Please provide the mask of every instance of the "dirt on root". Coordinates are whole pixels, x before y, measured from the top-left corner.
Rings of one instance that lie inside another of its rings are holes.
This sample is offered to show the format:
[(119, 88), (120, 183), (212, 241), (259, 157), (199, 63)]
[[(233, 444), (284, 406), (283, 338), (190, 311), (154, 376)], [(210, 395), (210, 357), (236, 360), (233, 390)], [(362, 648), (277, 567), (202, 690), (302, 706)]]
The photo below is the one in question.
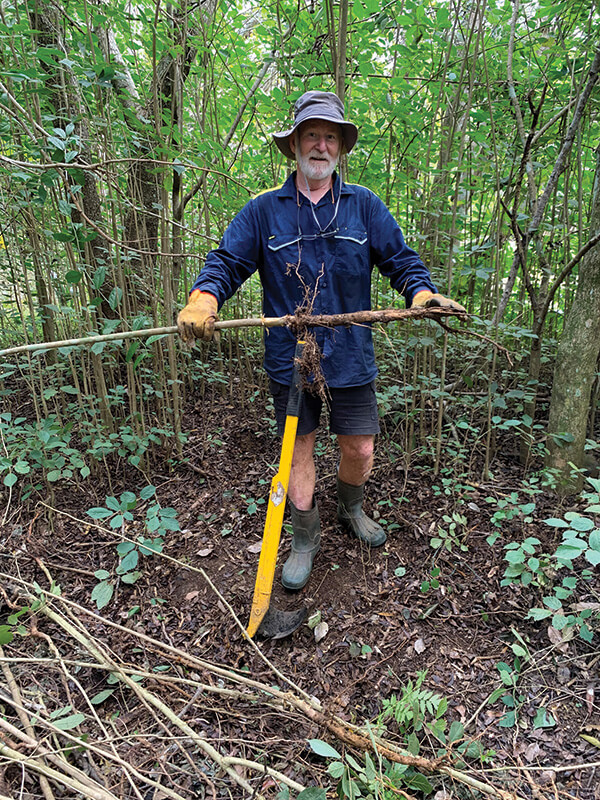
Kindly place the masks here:
[[(573, 769), (600, 760), (597, 747), (580, 737), (582, 732), (597, 736), (600, 714), (597, 647), (576, 638), (562, 642), (549, 639), (547, 625), (524, 619), (529, 608), (540, 603), (532, 588), (502, 586), (504, 542), (533, 535), (546, 542), (553, 533), (542, 521), (556, 513), (556, 498), (540, 495), (532, 523), (517, 517), (505, 523), (495, 546), (488, 544), (494, 508), (486, 499), (518, 491), (523, 475), (507, 448), (496, 459), (493, 484), (435, 478), (430, 465), (414, 457), (408, 470), (384, 433), (378, 440), (375, 465), (367, 495), (367, 509), (385, 525), (389, 535), (384, 547), (371, 550), (343, 532), (336, 520), (335, 479), (338, 455), (334, 439), (322, 431), (317, 440), (318, 496), (322, 525), (322, 546), (308, 585), (299, 593), (286, 592), (278, 581), (291, 542), (288, 525), (282, 538), (272, 602), (278, 609), (293, 610), (302, 605), (328, 626), (320, 642), (307, 624), (288, 639), (259, 644), (271, 664), (330, 711), (351, 722), (378, 719), (385, 702), (425, 674), (423, 686), (448, 699), (447, 721), (458, 720), (489, 755), (484, 768), (507, 768), (493, 774), (494, 785), (525, 797), (598, 799), (598, 769)], [(126, 633), (136, 631), (269, 684), (281, 682), (245, 641), (226, 603), (244, 625), (248, 620), (270, 481), (277, 465), (279, 443), (263, 408), (240, 409), (231, 399), (214, 396), (209, 417), (199, 403), (186, 413), (185, 463), (150, 476), (161, 505), (176, 508), (181, 530), (168, 534), (164, 552), (180, 564), (156, 556), (144, 559), (140, 578), (132, 585), (119, 584), (111, 601), (97, 616), (85, 617), (85, 628), (122, 663), (161, 671), (161, 656)], [(25, 506), (3, 530), (1, 570), (16, 577), (4, 587), (3, 623), (18, 603), (19, 578), (48, 588), (48, 574), (61, 586), (62, 595), (92, 611), (97, 569), (113, 574), (119, 559), (114, 535), (98, 528), (85, 512), (124, 490), (138, 491), (144, 484), (137, 471), (84, 483), (80, 494), (57, 492), (49, 506)], [(178, 714), (229, 755), (244, 757), (267, 751), (272, 763), (298, 781), (320, 775), (324, 786), (332, 785), (307, 746), (307, 739), (328, 737), (308, 720), (271, 714), (262, 708), (208, 696), (199, 700), (190, 688), (157, 686)], [(155, 734), (156, 724), (142, 704), (117, 692), (99, 706), (102, 717), (125, 742), (122, 755), (141, 769), (159, 774), (169, 743)], [(28, 694), (51, 711), (76, 700), (76, 685), (54, 673), (16, 661), (10, 669)], [(33, 627), (4, 647), (5, 656), (41, 657), (61, 647), (61, 633), (40, 616)], [(204, 784), (192, 777), (181, 756), (181, 772), (173, 780), (186, 797), (221, 796), (224, 792), (207, 761)], [(515, 668), (514, 644), (525, 646), (528, 656), (518, 661), (514, 686), (505, 688), (516, 704), (517, 724), (506, 727), (507, 704), (489, 697), (502, 685), (499, 662)], [(433, 550), (430, 538), (457, 509), (466, 519), (450, 549)], [(89, 697), (107, 688), (105, 672), (83, 667), (77, 675)], [(418, 732), (423, 754), (435, 756), (439, 747), (425, 727)], [(471, 796), (447, 780), (435, 785), (441, 797)], [(15, 791), (18, 774), (13, 766), (2, 773), (5, 791)], [(389, 734), (405, 742), (406, 730), (387, 720)], [(137, 516), (125, 532), (133, 537), (142, 531)], [(256, 787), (275, 797), (277, 781)], [(216, 593), (194, 568), (203, 568), (217, 589)], [(113, 788), (118, 797), (130, 797), (128, 786)], [(540, 708), (546, 710), (545, 726), (540, 726)]]

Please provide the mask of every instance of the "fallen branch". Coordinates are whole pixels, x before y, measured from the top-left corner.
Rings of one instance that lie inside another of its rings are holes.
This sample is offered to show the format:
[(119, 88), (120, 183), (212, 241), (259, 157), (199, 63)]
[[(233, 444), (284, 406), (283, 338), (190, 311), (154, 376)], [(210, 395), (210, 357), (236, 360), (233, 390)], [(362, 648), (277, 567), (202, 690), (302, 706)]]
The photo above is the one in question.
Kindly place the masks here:
[[(419, 308), (399, 309), (392, 308), (373, 311), (361, 311), (350, 313), (331, 315), (287, 315), (280, 317), (261, 317), (218, 321), (215, 325), (215, 330), (222, 330), (249, 327), (271, 328), (276, 327), (287, 327), (296, 333), (306, 328), (347, 326), (355, 324), (362, 325), (377, 323), (383, 324), (406, 319), (437, 319), (450, 316), (465, 318), (464, 313), (442, 308)], [(0, 357), (14, 354), (109, 342), (118, 342), (122, 340), (177, 334), (177, 326), (168, 326), (156, 328), (126, 331), (118, 333), (93, 335), (79, 338), (24, 345), (0, 350)]]
[[(429, 774), (442, 774), (498, 800), (522, 800), (522, 796), (496, 787), (475, 778), (464, 771), (453, 767), (448, 757), (432, 759), (407, 753), (385, 737), (347, 721), (329, 712), (314, 698), (304, 699), (291, 691), (284, 691), (222, 666), (213, 664), (190, 653), (106, 618), (63, 596), (45, 596), (46, 600), (37, 612), (49, 617), (89, 652), (102, 666), (119, 675), (120, 680), (136, 693), (144, 704), (149, 703), (175, 725), (231, 777), (234, 764), (230, 756), (222, 755), (177, 717), (169, 707), (152, 693), (130, 679), (128, 672), (112, 659), (97, 640), (93, 642), (81, 619), (86, 615), (105, 626), (134, 637), (156, 652), (168, 653), (173, 660), (183, 665), (208, 672), (231, 683), (257, 690), (263, 702), (284, 711), (293, 711), (327, 730), (340, 741), (357, 750), (374, 752), (390, 761), (411, 766)], [(34, 587), (16, 576), (12, 580), (32, 597), (36, 597)], [(267, 773), (290, 786), (290, 779), (269, 767)], [(53, 605), (62, 604), (69, 612), (72, 622), (49, 605), (50, 600)], [(256, 771), (262, 771), (262, 765), (255, 761), (246, 761), (244, 765)], [(239, 774), (234, 779), (243, 789), (244, 780)], [(10, 577), (0, 573), (0, 578)], [(170, 556), (168, 561), (177, 561)]]

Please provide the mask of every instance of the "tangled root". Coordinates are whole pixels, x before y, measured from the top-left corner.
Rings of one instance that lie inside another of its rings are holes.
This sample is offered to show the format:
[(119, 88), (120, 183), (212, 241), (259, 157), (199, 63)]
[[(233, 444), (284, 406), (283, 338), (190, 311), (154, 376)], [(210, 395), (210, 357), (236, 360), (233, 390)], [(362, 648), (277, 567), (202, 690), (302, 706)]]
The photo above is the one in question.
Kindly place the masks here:
[[(328, 388), (321, 367), (321, 352), (313, 333), (306, 333), (303, 338), (305, 344), (302, 358), (299, 365), (299, 371), (302, 383), (302, 390), (309, 392), (321, 398), (323, 402), (328, 403)], [(312, 375), (312, 381), (309, 379)]]

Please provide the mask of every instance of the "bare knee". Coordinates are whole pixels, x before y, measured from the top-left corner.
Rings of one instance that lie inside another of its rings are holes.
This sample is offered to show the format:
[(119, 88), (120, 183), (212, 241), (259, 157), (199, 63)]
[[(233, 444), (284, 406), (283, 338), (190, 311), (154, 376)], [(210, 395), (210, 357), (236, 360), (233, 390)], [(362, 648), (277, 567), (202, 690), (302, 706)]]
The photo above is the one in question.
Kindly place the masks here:
[(374, 437), (369, 435), (357, 435), (355, 436), (338, 436), (341, 453), (341, 460), (339, 472), (340, 479), (350, 484), (359, 485), (365, 482), (369, 477), (373, 463)]
[(361, 435), (349, 436), (338, 436), (338, 440), (343, 457), (347, 458), (353, 461), (362, 462), (368, 461), (373, 457), (374, 443), (374, 437), (366, 435)]

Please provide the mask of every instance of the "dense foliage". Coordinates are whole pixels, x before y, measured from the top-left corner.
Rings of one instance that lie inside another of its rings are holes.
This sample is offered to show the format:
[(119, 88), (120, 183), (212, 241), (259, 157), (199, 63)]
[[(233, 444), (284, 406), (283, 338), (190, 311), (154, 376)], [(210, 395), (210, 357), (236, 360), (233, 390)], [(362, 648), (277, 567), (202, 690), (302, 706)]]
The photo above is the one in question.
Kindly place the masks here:
[[(431, 432), (439, 443), (444, 434), (440, 396), (449, 400), (455, 421), (484, 446), (487, 471), (499, 426), (522, 434), (521, 457), (525, 462), (545, 445), (541, 429), (534, 424), (536, 394), (547, 395), (553, 358), (588, 240), (598, 124), (595, 82), (594, 4), (541, 2), (536, 4), (415, 2), (291, 3), (170, 4), (164, 7), (103, 2), (51, 4), (42, 0), (4, 5), (0, 24), (2, 49), (0, 181), (3, 205), (0, 321), (5, 346), (172, 323), (188, 288), (229, 220), (251, 195), (284, 180), (289, 166), (270, 142), (269, 133), (286, 125), (293, 100), (307, 88), (337, 89), (360, 128), (359, 144), (343, 168), (349, 180), (369, 186), (386, 201), (442, 288), (463, 301), (476, 316), (470, 326), (504, 341), (513, 353), (513, 366), (489, 347), (463, 337), (448, 343), (437, 330), (390, 330), (380, 341), (383, 403), (397, 388), (394, 372), (399, 352), (408, 384), (402, 391), (417, 408), (424, 387), (441, 413)], [(47, 481), (83, 479), (105, 457), (117, 456), (140, 468), (156, 443), (181, 452), (182, 388), (207, 375), (201, 362), (169, 337), (124, 345), (106, 344), (7, 358), (0, 378), (5, 406), (3, 472), (6, 487), (31, 472)], [(243, 332), (222, 342), (219, 357), (224, 381), (239, 374), (251, 398), (264, 384), (245, 379), (245, 367), (256, 358), (257, 335)], [(260, 312), (260, 288), (253, 278), (224, 309), (223, 314), (242, 318)], [(378, 306), (397, 302), (380, 277), (374, 277), (373, 298)], [(569, 442), (569, 431), (560, 430), (552, 441)], [(36, 456), (23, 458), (23, 441)], [(439, 393), (448, 384), (454, 396)]]

